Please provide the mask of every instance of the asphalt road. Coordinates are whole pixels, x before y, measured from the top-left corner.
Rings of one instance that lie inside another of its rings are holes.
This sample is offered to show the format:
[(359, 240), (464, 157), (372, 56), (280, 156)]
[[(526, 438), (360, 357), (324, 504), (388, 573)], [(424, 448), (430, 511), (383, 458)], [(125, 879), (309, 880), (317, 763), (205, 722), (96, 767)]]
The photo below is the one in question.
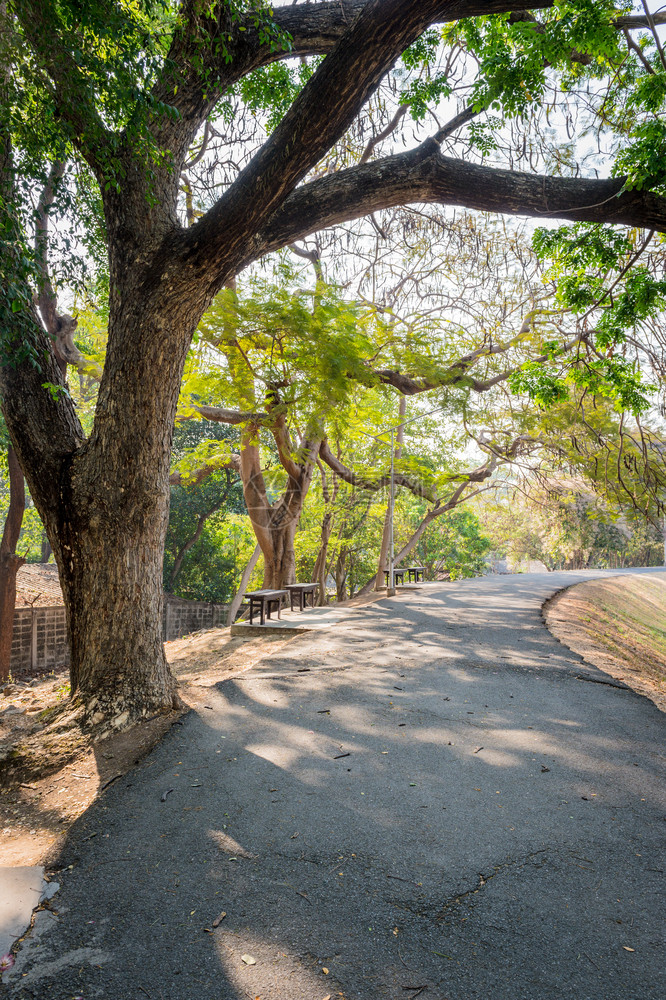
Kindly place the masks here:
[(187, 716), (137, 769), (112, 786), (72, 829), (62, 858), (61, 891), (38, 917), (3, 991), (14, 1000), (93, 1000), (324, 1000), (422, 997), (427, 1000), (662, 1000), (666, 996), (664, 858), (666, 807), (664, 717), (648, 700), (617, 686), (553, 639), (540, 618), (541, 601), (560, 587), (590, 576), (583, 573), (490, 578), (429, 587), (368, 606), (331, 632), (299, 636), (267, 665), (213, 688), (204, 708)]

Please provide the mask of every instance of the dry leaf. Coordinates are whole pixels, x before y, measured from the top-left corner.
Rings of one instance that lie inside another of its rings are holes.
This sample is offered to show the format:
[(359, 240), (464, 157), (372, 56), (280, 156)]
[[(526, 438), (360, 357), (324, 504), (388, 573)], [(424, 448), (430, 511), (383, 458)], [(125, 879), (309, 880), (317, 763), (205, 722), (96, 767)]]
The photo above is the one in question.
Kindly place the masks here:
[(636, 950), (632, 948), (627, 946), (623, 946), (623, 949), (629, 952), (633, 952)]
[(256, 959), (252, 956), (248, 954), (241, 955), (241, 960), (247, 965), (256, 965)]
[(220, 923), (226, 916), (226, 911), (222, 911), (218, 917), (214, 920), (212, 925), (214, 929), (215, 928), (218, 927)]
[(332, 996), (331, 994), (327, 994), (323, 999), (324, 1000), (331, 1000)]
[(322, 972), (324, 975), (328, 975), (329, 973), (329, 969), (325, 967), (322, 967)]

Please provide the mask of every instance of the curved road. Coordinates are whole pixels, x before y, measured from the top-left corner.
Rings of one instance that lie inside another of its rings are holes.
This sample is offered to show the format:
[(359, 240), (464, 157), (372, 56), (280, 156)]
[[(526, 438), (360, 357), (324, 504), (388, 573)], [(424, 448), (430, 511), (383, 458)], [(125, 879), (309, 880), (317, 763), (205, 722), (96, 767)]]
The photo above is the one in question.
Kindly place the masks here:
[(355, 611), (335, 630), (296, 637), (267, 664), (212, 689), (204, 707), (186, 717), (137, 769), (111, 787), (72, 829), (62, 859), (61, 890), (52, 903), (57, 915), (42, 911), (3, 990), (12, 998), (135, 1000), (321, 1000), (423, 997), (427, 1000), (660, 1000), (666, 995), (663, 949), (665, 840), (664, 717), (648, 700), (618, 686), (554, 640), (539, 615), (542, 601), (562, 586), (600, 574), (562, 573), (478, 579), (425, 587)]

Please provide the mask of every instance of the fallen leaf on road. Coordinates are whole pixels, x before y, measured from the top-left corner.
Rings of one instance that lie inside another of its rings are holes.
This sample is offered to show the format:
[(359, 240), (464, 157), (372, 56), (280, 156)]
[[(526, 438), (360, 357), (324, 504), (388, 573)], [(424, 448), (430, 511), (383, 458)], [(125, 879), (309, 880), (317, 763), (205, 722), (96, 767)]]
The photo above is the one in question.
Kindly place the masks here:
[(256, 959), (252, 956), (248, 954), (241, 955), (241, 960), (247, 965), (256, 965)]
[(169, 789), (168, 789), (162, 794), (161, 799), (162, 802), (165, 802), (169, 794), (175, 790), (171, 788)]
[(213, 922), (212, 924), (213, 928), (214, 928), (218, 927), (221, 922), (226, 916), (226, 911), (222, 911), (219, 915)]
[(329, 969), (326, 967), (322, 967), (322, 972), (324, 975), (328, 975), (329, 973)]
[(623, 946), (624, 951), (633, 952), (636, 950), (632, 948), (627, 946)]

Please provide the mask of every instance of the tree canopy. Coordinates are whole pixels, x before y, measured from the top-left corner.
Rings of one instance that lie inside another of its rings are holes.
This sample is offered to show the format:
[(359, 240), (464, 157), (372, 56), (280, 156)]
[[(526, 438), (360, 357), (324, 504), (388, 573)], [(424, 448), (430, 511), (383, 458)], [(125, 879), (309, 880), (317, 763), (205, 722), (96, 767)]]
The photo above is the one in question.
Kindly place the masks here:
[[(411, 205), (413, 216), (457, 207), (538, 219), (546, 230), (537, 248), (565, 273), (558, 281), (559, 306), (575, 316), (576, 361), (563, 376), (558, 359), (571, 349), (565, 328), (545, 343), (538, 369), (513, 374), (515, 388), (542, 403), (561, 398), (563, 377), (638, 412), (645, 405), (642, 381), (622, 352), (628, 329), (658, 306), (665, 289), (633, 258), (645, 242), (666, 231), (664, 106), (666, 62), (657, 27), (665, 17), (603, 0), (549, 0), (543, 3), (461, 0), (337, 0), (269, 5), (262, 0), (235, 0), (82, 4), (75, 0), (7, 0), (0, 9), (0, 234), (1, 401), (9, 432), (58, 561), (72, 638), (72, 690), (91, 718), (126, 719), (172, 705), (175, 688), (163, 655), (159, 630), (171, 443), (182, 372), (195, 328), (217, 293), (253, 262), (310, 235), (363, 218), (381, 231), (385, 213)], [(57, 282), (83, 283), (92, 270), (97, 295), (108, 295), (108, 344), (92, 426), (84, 430), (63, 372), (70, 358), (56, 352), (62, 328), (46, 333), (35, 311), (45, 284), (43, 241), (33, 239), (48, 214), (61, 219), (53, 259)], [(381, 369), (383, 383), (409, 395), (442, 385), (416, 354), (411, 360)], [(440, 377), (468, 388), (495, 353), (486, 345)], [(549, 230), (556, 220), (572, 222), (576, 229)]]

